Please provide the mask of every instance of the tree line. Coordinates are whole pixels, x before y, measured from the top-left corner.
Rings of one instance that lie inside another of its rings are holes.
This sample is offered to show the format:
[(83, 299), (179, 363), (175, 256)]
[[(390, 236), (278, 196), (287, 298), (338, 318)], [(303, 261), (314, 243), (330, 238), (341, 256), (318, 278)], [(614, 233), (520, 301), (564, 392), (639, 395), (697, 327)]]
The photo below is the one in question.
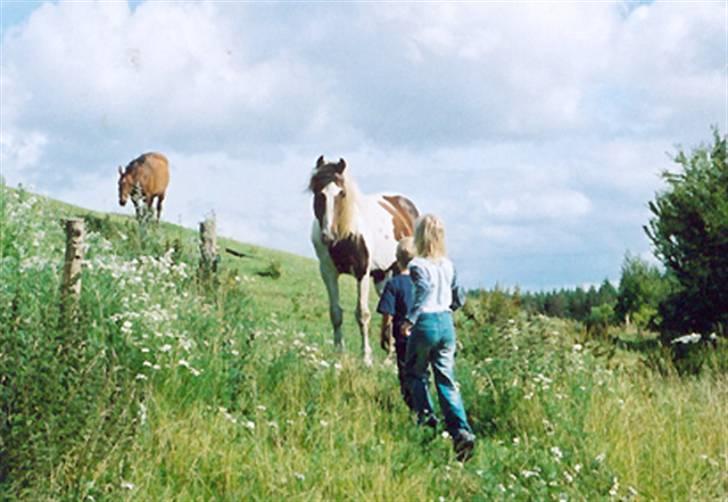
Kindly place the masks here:
[(564, 289), (542, 292), (526, 292), (496, 288), (490, 291), (478, 291), (471, 294), (474, 306), (466, 311), (466, 315), (495, 318), (513, 315), (517, 310), (580, 321), (590, 330), (606, 332), (608, 325), (624, 324), (636, 326), (638, 330), (658, 331), (666, 344), (679, 336), (692, 333), (716, 337), (725, 336), (728, 325), (728, 170), (726, 139), (714, 126), (712, 143), (700, 145), (688, 153), (680, 149), (673, 159), (677, 166), (675, 170), (661, 173), (666, 186), (648, 204), (651, 216), (644, 229), (652, 244), (652, 250), (656, 260), (649, 261), (627, 252), (622, 265), (619, 284), (615, 286), (606, 279), (597, 287)]

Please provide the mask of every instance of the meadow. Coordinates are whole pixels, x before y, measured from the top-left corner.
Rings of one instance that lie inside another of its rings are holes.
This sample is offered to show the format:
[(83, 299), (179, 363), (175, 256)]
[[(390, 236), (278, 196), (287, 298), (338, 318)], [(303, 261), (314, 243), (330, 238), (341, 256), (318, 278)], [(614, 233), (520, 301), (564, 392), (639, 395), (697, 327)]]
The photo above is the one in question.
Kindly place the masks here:
[[(483, 298), (473, 298), (456, 317), (459, 345), (457, 372), (467, 410), (478, 439), (474, 457), (464, 465), (456, 461), (445, 433), (418, 429), (399, 397), (395, 365), (377, 348), (371, 369), (360, 363), (360, 341), (354, 321), (354, 281), (344, 278), (345, 353), (334, 352), (324, 289), (314, 260), (224, 239), (218, 243), (247, 255), (241, 259), (224, 253), (217, 275), (209, 281), (197, 277), (198, 239), (197, 232), (167, 223), (140, 227), (132, 217), (100, 214), (0, 185), (1, 226), (0, 253), (0, 500), (728, 500), (728, 384), (725, 340), (693, 356), (701, 362), (695, 371), (679, 373), (666, 349), (618, 331), (609, 337), (590, 337), (581, 324), (510, 310), (493, 315), (495, 307)], [(65, 244), (59, 218), (78, 215), (86, 219), (87, 245), (78, 318), (70, 323), (59, 315), (61, 269)], [(376, 348), (376, 317), (372, 331)]]

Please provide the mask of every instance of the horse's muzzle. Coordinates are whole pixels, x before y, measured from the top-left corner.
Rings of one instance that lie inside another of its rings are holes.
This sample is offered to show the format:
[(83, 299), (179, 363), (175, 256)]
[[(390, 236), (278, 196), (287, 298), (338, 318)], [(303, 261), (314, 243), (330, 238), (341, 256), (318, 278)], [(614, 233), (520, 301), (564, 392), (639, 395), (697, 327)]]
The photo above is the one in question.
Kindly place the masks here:
[(123, 207), (123, 205), (124, 207), (127, 201), (125, 200), (120, 199), (119, 201), (119, 205)]

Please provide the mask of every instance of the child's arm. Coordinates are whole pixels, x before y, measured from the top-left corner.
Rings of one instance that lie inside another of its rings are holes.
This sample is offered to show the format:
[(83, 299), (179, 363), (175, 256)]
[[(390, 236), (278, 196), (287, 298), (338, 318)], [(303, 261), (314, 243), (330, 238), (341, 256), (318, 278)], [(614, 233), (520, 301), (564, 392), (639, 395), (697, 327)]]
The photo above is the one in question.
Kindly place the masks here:
[(459, 283), (457, 277), (457, 273), (453, 266), (453, 277), (451, 286), (452, 298), (450, 308), (453, 312), (464, 306), (466, 299), (466, 294), (465, 290)]
[(432, 286), (424, 269), (415, 265), (410, 265), (410, 273), (414, 286), (414, 296), (413, 303), (406, 316), (406, 324), (410, 327), (415, 324), (422, 310), (424, 304), (431, 291)]
[(393, 343), (393, 322), (392, 324), (393, 317), (388, 314), (382, 314), (382, 321), (380, 331), (380, 345), (383, 350), (388, 353), (392, 353)]
[(395, 295), (391, 286), (391, 282), (388, 282), (385, 287), (377, 307), (377, 312), (382, 314), (382, 322), (380, 330), (380, 345), (383, 350), (389, 354), (392, 350), (393, 345), (392, 340), (392, 322), (395, 311)]

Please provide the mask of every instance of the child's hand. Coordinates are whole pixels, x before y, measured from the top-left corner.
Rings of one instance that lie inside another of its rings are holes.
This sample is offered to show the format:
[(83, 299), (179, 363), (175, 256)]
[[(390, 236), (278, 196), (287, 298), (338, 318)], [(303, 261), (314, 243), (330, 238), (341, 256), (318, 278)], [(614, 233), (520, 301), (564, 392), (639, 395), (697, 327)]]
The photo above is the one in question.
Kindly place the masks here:
[(406, 338), (410, 336), (411, 332), (412, 325), (408, 322), (403, 322), (400, 328), (400, 332), (401, 336)]

